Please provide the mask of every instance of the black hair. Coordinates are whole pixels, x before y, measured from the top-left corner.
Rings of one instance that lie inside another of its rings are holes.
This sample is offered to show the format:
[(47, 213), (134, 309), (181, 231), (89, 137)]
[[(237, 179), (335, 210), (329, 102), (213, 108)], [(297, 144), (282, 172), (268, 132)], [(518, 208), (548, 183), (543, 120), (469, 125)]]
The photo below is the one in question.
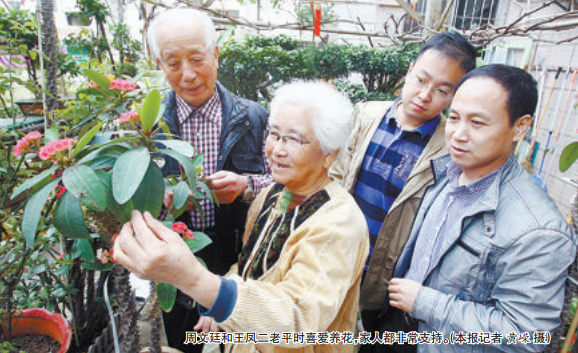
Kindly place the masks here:
[[(510, 120), (510, 126), (513, 126), (518, 119), (525, 115), (533, 116), (536, 109), (538, 97), (537, 83), (531, 75), (522, 69), (511, 66), (500, 64), (490, 64), (478, 68), (464, 75), (458, 83), (456, 87), (456, 92), (464, 82), (470, 79), (478, 77), (485, 77), (493, 80), (504, 88), (508, 92), (507, 103), (507, 107)], [(488, 104), (493, 104), (489, 101)]]
[(426, 52), (433, 49), (450, 58), (459, 61), (461, 67), (466, 73), (476, 68), (476, 60), (477, 52), (474, 46), (465, 38), (461, 35), (457, 33), (443, 32), (436, 35), (426, 41), (419, 51), (417, 56), (416, 61)]

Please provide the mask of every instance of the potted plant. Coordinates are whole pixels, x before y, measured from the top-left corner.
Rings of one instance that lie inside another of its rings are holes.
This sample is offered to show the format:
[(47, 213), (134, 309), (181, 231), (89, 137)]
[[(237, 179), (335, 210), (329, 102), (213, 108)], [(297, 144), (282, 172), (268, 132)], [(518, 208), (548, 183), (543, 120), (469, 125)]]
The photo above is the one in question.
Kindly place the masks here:
[[(196, 155), (193, 147), (171, 135), (161, 118), (164, 110), (158, 89), (141, 89), (132, 81), (119, 78), (111, 78), (98, 71), (86, 69), (82, 72), (92, 81), (76, 95), (90, 103), (100, 102), (96, 109), (86, 109), (87, 119), (81, 122), (81, 128), (52, 128), (43, 135), (26, 136), (17, 142), (13, 152), (17, 156), (36, 156), (27, 163), (32, 172), (24, 182), (13, 190), (10, 200), (22, 199), (22, 235), (27, 248), (32, 248), (38, 239), (38, 227), (45, 223), (57, 234), (61, 235), (64, 254), (58, 261), (67, 268), (67, 276), (78, 283), (75, 293), (71, 293), (73, 318), (71, 322), (74, 328), (73, 344), (81, 344), (75, 336), (83, 331), (97, 311), (87, 310), (84, 303), (89, 296), (95, 296), (94, 288), (99, 287), (104, 297), (109, 292), (115, 295), (114, 301), (119, 320), (117, 325), (121, 351), (132, 350), (139, 347), (136, 325), (137, 312), (133, 294), (128, 281), (128, 271), (114, 263), (111, 249), (115, 234), (119, 232), (122, 224), (130, 220), (132, 210), (148, 211), (156, 217), (160, 213), (165, 192), (169, 189), (174, 191), (174, 206), (169, 209), (165, 222), (170, 225), (186, 208), (188, 199), (194, 201), (212, 196), (208, 187), (199, 176), (203, 155)], [(211, 242), (204, 233), (192, 232), (177, 223), (174, 229), (182, 234), (194, 253)], [(169, 311), (176, 297), (176, 288), (160, 283), (155, 285), (159, 306)], [(175, 158), (182, 167), (182, 174), (164, 178), (158, 165), (164, 158)], [(96, 283), (94, 271), (100, 273), (100, 279), (110, 278), (103, 283)], [(86, 279), (92, 277), (87, 286)]]
[[(48, 336), (57, 341), (60, 346), (58, 353), (66, 353), (69, 348), (71, 340), (71, 329), (69, 323), (63, 316), (44, 309), (34, 308), (23, 310), (11, 316), (11, 321), (9, 325), (11, 330), (10, 334), (13, 339), (33, 335)], [(8, 325), (3, 325), (2, 330), (3, 333), (8, 331)], [(43, 348), (37, 347), (40, 351)]]

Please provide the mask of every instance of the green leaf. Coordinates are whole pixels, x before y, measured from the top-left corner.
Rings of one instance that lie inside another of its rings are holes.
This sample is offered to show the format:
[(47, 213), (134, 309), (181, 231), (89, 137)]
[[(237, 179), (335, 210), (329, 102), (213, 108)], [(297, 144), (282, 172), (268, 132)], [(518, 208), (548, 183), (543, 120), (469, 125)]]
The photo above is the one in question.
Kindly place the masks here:
[(187, 157), (177, 152), (170, 149), (158, 149), (157, 152), (168, 156), (173, 158), (179, 162), (183, 168), (187, 177), (187, 179), (192, 181), (196, 181), (196, 177), (197, 175), (195, 171), (195, 167), (190, 158)]
[(160, 121), (159, 124), (159, 126), (161, 129), (167, 136), (166, 138), (170, 140), (172, 138), (170, 130), (168, 126), (164, 121)]
[(112, 189), (114, 198), (119, 204), (123, 204), (132, 198), (148, 169), (150, 162), (150, 154), (146, 147), (142, 147), (130, 150), (121, 155), (117, 160), (113, 168), (112, 177)]
[(212, 192), (206, 183), (202, 182), (201, 182), (197, 184), (200, 189), (204, 192), (203, 196), (209, 199), (212, 199), (212, 201), (215, 201), (218, 203), (218, 200), (216, 201), (216, 197), (213, 198), (213, 194)]
[(123, 142), (119, 143), (118, 140), (120, 139), (115, 139), (116, 143), (106, 145), (95, 150), (87, 154), (78, 161), (77, 164), (86, 164), (91, 161), (100, 157), (111, 157), (115, 158), (115, 160), (128, 150), (131, 149), (131, 146)]
[(101, 73), (95, 70), (91, 69), (82, 69), (81, 72), (100, 87), (101, 88), (105, 89), (109, 89), (111, 83), (110, 79)]
[(106, 189), (109, 196), (108, 199), (108, 203), (107, 207), (111, 212), (115, 218), (119, 220), (123, 224), (130, 221), (133, 208), (133, 204), (132, 199), (123, 204), (118, 204), (114, 198), (112, 192), (111, 181), (112, 177), (110, 173), (102, 170), (94, 171), (98, 176)]
[(53, 127), (45, 132), (45, 145), (49, 144), (48, 143), (59, 139), (59, 136), (58, 129)]
[(185, 141), (179, 140), (162, 140), (157, 142), (164, 145), (168, 148), (180, 153), (189, 158), (192, 158), (195, 154), (195, 150), (193, 146), (189, 143)]
[(561, 172), (567, 171), (578, 158), (578, 142), (573, 142), (565, 147), (561, 154), (559, 164), (559, 168)]
[(55, 209), (53, 223), (57, 230), (67, 238), (74, 239), (89, 239), (90, 235), (84, 222), (84, 218), (79, 198), (74, 197), (72, 193), (67, 191), (60, 198)]
[(113, 268), (114, 264), (112, 263), (103, 264), (99, 261), (94, 261), (96, 262), (82, 262), (81, 265), (83, 267), (90, 270), (103, 271), (111, 271)]
[(204, 155), (202, 154), (197, 154), (191, 161), (194, 166), (197, 167), (201, 167), (203, 163), (204, 159)]
[(22, 223), (22, 231), (28, 248), (33, 248), (37, 229), (42, 211), (47, 200), (51, 192), (60, 180), (58, 179), (47, 184), (32, 196), (27, 203), (24, 211)]
[(212, 243), (212, 241), (205, 233), (201, 232), (193, 232), (194, 234), (194, 240), (196, 240), (196, 242), (192, 248), (190, 246), (190, 250), (194, 253), (195, 253), (201, 250)]
[(77, 247), (80, 252), (82, 258), (87, 261), (90, 262), (95, 262), (96, 260), (91, 243), (88, 239), (78, 239), (77, 241), (76, 239), (77, 245)]
[(167, 312), (171, 310), (174, 305), (176, 299), (177, 293), (177, 288), (169, 284), (163, 283), (158, 283), (156, 286), (157, 294), (161, 308), (163, 311)]
[(162, 102), (159, 108), (157, 116), (153, 125), (157, 125), (158, 123), (162, 118), (164, 114), (166, 107)]
[(131, 199), (133, 204), (136, 209), (142, 212), (149, 211), (154, 218), (158, 217), (163, 204), (163, 200), (165, 191), (164, 181), (162, 173), (159, 167), (154, 163), (150, 163), (147, 171), (138, 188)]
[(189, 187), (187, 183), (181, 180), (173, 190), (174, 195), (173, 196), (173, 204), (175, 209), (180, 209), (185, 205), (188, 198), (190, 192)]
[(83, 198), (83, 203), (94, 208), (98, 211), (104, 211), (108, 203), (107, 192), (94, 170), (87, 166), (81, 165), (75, 165), (65, 170), (63, 174), (63, 185), (77, 198), (81, 198), (81, 195), (86, 195), (86, 198)]
[[(11, 197), (13, 199), (24, 191), (34, 187), (37, 190), (36, 186), (39, 187), (45, 185), (43, 182), (50, 180), (51, 176), (56, 170), (59, 166), (53, 165), (52, 167), (33, 177), (25, 181), (15, 189)], [(60, 180), (60, 178), (57, 179)]]
[(142, 114), (140, 118), (142, 126), (142, 131), (145, 133), (150, 133), (156, 121), (161, 103), (161, 95), (157, 89), (152, 89), (146, 97), (142, 107)]
[(89, 131), (84, 135), (82, 137), (78, 142), (71, 156), (71, 157), (75, 157), (94, 137), (99, 130), (103, 126), (104, 122), (101, 122), (98, 124)]

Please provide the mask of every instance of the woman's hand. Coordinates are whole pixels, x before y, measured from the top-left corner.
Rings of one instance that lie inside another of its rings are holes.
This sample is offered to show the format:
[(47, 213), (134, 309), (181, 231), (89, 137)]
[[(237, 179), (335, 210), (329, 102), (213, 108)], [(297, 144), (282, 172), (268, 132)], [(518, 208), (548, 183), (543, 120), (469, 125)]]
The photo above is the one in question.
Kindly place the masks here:
[(201, 330), (206, 333), (211, 332), (216, 332), (220, 331), (220, 329), (217, 325), (216, 321), (212, 317), (208, 316), (201, 316), (198, 322), (194, 327), (195, 330)]
[(123, 226), (120, 234), (114, 243), (114, 257), (116, 261), (134, 273), (140, 278), (151, 280), (157, 283), (165, 283), (173, 285), (205, 307), (211, 308), (217, 296), (221, 283), (221, 279), (203, 267), (180, 236), (155, 219), (146, 211), (143, 216), (139, 211), (133, 211), (131, 221)]
[(179, 235), (171, 230), (155, 219), (146, 211), (143, 216), (139, 211), (133, 211), (131, 221), (123, 226), (121, 232), (114, 245), (114, 259), (141, 278), (151, 280), (158, 283), (163, 282), (179, 287), (185, 284), (184, 279), (195, 281), (202, 266), (196, 259), (186, 244)]

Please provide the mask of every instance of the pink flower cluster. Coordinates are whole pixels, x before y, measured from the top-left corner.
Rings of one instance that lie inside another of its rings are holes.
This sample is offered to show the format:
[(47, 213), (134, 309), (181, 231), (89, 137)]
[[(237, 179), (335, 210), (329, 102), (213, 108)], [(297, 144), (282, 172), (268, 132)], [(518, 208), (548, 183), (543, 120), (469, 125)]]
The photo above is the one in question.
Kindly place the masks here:
[(72, 147), (76, 144), (76, 140), (69, 138), (64, 139), (51, 141), (48, 145), (41, 148), (39, 154), (40, 159), (45, 160), (49, 160), (56, 164), (59, 161), (64, 161), (64, 159), (68, 159)]
[(136, 90), (136, 85), (130, 81), (117, 78), (110, 83), (110, 89), (115, 89), (128, 91), (132, 91)]
[(13, 152), (14, 156), (19, 157), (24, 153), (33, 152), (32, 147), (34, 146), (39, 147), (40, 139), (43, 135), (38, 131), (34, 131), (29, 133), (19, 140), (14, 148)]
[(89, 81), (88, 86), (89, 88), (98, 89), (101, 87), (94, 82), (93, 81)]
[(175, 222), (170, 229), (181, 235), (186, 239), (193, 239), (194, 237), (194, 233), (189, 229), (188, 228), (185, 223), (181, 222)]
[(121, 114), (121, 115), (118, 122), (121, 124), (127, 122), (138, 123), (139, 121), (139, 116), (137, 112), (135, 111), (132, 111)]

